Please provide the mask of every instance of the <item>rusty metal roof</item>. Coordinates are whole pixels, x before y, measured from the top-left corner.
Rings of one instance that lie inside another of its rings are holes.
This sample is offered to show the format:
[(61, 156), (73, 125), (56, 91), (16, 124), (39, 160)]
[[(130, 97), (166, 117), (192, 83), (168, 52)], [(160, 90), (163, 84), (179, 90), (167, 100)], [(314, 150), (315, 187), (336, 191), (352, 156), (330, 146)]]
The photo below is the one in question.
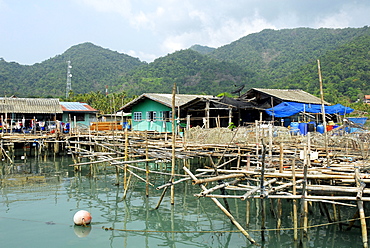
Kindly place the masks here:
[(37, 113), (42, 114), (51, 114), (62, 113), (62, 108), (60, 104), (59, 99), (53, 98), (10, 98), (4, 97), (0, 99), (0, 113), (14, 113), (35, 114)]
[[(268, 89), (256, 88), (252, 88), (247, 92), (240, 97), (241, 98), (250, 98), (254, 96), (256, 92), (259, 92), (282, 100), (283, 101), (287, 101), (304, 103), (321, 104), (321, 99), (309, 93), (299, 89)], [(324, 104), (331, 104), (325, 101), (324, 100)]]

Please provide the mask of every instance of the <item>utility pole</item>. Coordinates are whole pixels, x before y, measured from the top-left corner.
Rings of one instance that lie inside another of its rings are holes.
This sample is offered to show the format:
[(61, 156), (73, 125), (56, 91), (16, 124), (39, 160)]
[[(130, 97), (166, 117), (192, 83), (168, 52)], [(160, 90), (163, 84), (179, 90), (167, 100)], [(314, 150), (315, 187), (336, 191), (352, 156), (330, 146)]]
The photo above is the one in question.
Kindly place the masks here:
[(72, 76), (71, 71), (72, 66), (71, 65), (71, 61), (67, 61), (68, 66), (67, 67), (67, 77), (66, 92), (66, 98), (70, 97), (69, 96), (69, 94), (72, 89), (71, 84), (71, 80)]

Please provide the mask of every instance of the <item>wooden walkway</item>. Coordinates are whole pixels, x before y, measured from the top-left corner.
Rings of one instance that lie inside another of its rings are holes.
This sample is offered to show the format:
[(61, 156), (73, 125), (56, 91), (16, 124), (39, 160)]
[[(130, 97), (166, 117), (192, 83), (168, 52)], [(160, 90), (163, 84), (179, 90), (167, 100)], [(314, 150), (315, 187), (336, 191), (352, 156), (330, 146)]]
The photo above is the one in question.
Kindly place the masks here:
[[(288, 199), (292, 202), (291, 210), (293, 218), (294, 240), (307, 237), (309, 233), (309, 205), (316, 201), (323, 204), (328, 222), (339, 222), (346, 223), (349, 231), (356, 221), (340, 219), (339, 208), (355, 209), (353, 216), (361, 224), (363, 247), (368, 247), (367, 225), (364, 204), (370, 200), (370, 190), (365, 185), (370, 182), (369, 143), (369, 136), (368, 132), (348, 134), (344, 132), (337, 133), (333, 132), (323, 135), (309, 132), (307, 136), (293, 136), (286, 132), (277, 133), (271, 129), (260, 129), (252, 127), (238, 130), (218, 129), (218, 137), (228, 137), (227, 142), (204, 143), (201, 138), (204, 134), (185, 133), (184, 137), (177, 137), (172, 140), (172, 135), (167, 133), (119, 131), (91, 132), (74, 134), (30, 135), (3, 135), (1, 141), (1, 156), (12, 164), (12, 149), (20, 144), (37, 144), (33, 151), (41, 154), (47, 150), (55, 153), (68, 152), (73, 158), (75, 170), (80, 170), (82, 166), (90, 166), (91, 174), (94, 175), (95, 167), (105, 163), (116, 168), (117, 184), (123, 183), (123, 198), (125, 198), (130, 186), (130, 181), (134, 177), (146, 184), (146, 192), (149, 197), (150, 187), (163, 191), (156, 208), (160, 207), (161, 202), (165, 196), (167, 189), (171, 189), (172, 200), (176, 184), (190, 180), (202, 190), (195, 197), (209, 197), (252, 244), (257, 244), (254, 239), (232, 214), (233, 210), (229, 209), (228, 199), (239, 199), (248, 205), (248, 198), (260, 199), (262, 212), (261, 217), (261, 229), (265, 228), (266, 199), (277, 199), (277, 228), (281, 228), (281, 201)], [(150, 175), (154, 173), (170, 176), (168, 183), (155, 187)], [(149, 163), (162, 163), (173, 169), (167, 172), (150, 168)], [(212, 137), (216, 137), (217, 129), (201, 131), (212, 133)]]

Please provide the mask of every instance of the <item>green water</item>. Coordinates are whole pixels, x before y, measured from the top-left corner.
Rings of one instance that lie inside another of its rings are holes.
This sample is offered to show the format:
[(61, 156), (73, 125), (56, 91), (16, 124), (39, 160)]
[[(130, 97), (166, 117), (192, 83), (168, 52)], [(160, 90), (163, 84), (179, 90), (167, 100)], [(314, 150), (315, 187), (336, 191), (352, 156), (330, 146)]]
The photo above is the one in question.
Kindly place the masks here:
[[(100, 167), (96, 177), (89, 177), (89, 170), (77, 173), (67, 166), (71, 162), (67, 156), (40, 161), (34, 158), (28, 160), (25, 164), (20, 161), (12, 168), (5, 164), (1, 165), (0, 232), (0, 247), (114, 247), (175, 247), (179, 248), (192, 247), (254, 247), (240, 232), (229, 232), (237, 230), (209, 198), (196, 199), (193, 195), (200, 192), (199, 187), (190, 183), (176, 185), (175, 205), (170, 204), (169, 190), (158, 210), (154, 209), (162, 192), (151, 187), (149, 199), (145, 195), (145, 183), (134, 179), (126, 199), (122, 199), (123, 192), (122, 185), (116, 186), (116, 177), (112, 169)], [(249, 224), (246, 228), (252, 237), (263, 247), (362, 247), (360, 228), (355, 228), (350, 231), (341, 230), (338, 225), (324, 226), (310, 229), (308, 239), (303, 243), (293, 242), (293, 230), (264, 231), (264, 242), (260, 230), (261, 226), (260, 201), (250, 200), (251, 209)], [(246, 201), (236, 200), (228, 200), (233, 215), (242, 225), (246, 227)], [(91, 227), (75, 227), (72, 220), (74, 213), (82, 209), (89, 211), (93, 218)], [(283, 201), (283, 213), (282, 226), (287, 228), (292, 227), (291, 204)], [(310, 224), (327, 223), (326, 219), (314, 207)], [(267, 211), (266, 228), (275, 228), (276, 222), (271, 211)], [(168, 181), (168, 177), (152, 176), (151, 181), (156, 187)], [(346, 217), (343, 211), (342, 218), (350, 218), (355, 213), (353, 208)], [(276, 207), (276, 202), (268, 199), (266, 203), (267, 208), (272, 205)], [(217, 231), (209, 233), (202, 231)]]

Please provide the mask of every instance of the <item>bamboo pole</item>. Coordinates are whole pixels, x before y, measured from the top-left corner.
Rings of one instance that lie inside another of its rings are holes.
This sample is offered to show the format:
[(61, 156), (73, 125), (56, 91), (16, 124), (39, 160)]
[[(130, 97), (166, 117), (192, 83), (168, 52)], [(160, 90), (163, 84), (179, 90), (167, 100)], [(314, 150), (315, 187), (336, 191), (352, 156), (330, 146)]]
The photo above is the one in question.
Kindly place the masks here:
[(366, 218), (363, 206), (363, 201), (361, 200), (362, 196), (363, 189), (366, 185), (361, 181), (359, 174), (359, 170), (357, 167), (355, 171), (356, 181), (356, 185), (359, 189), (358, 193), (356, 197), (358, 200), (357, 202), (360, 219), (362, 235), (362, 239), (363, 245), (364, 248), (368, 248), (367, 228), (366, 223)]
[[(175, 153), (176, 145), (175, 126), (175, 106), (176, 88), (176, 82), (173, 87), (172, 94), (172, 160), (171, 175), (172, 173), (171, 180), (172, 184), (174, 181), (175, 167), (175, 158), (176, 160)], [(173, 184), (171, 186), (171, 205), (174, 205), (175, 201), (174, 199), (175, 197), (174, 192), (175, 194), (175, 189)], [(180, 116), (177, 117), (180, 118)]]
[(308, 156), (306, 147), (304, 147), (304, 178), (302, 192), (301, 209), (302, 221), (302, 225), (303, 229), (302, 229), (304, 238), (305, 237), (307, 237), (308, 229), (308, 204), (306, 200), (304, 199), (308, 196), (307, 195), (306, 187), (308, 183), (307, 179), (308, 165), (308, 161), (309, 157)]
[[(184, 181), (189, 180), (191, 180), (191, 177), (186, 177), (184, 178), (183, 178), (173, 182), (169, 182), (163, 185), (159, 186), (156, 188), (157, 190), (161, 189), (165, 187), (171, 186), (173, 184), (177, 184)], [(235, 157), (234, 159), (232, 159), (216, 167), (219, 168), (220, 168), (236, 159)], [(199, 173), (195, 175), (196, 177), (201, 176), (206, 174), (208, 172), (201, 172), (203, 173)], [(176, 175), (179, 176), (181, 175)], [(153, 172), (152, 170), (151, 172)]]
[[(224, 213), (231, 221), (242, 233), (252, 244), (257, 245), (258, 245), (256, 242), (249, 234), (235, 219), (216, 198), (211, 198), (212, 200)], [(197, 180), (197, 179), (194, 175), (189, 169), (184, 166), (183, 169), (193, 180)], [(208, 189), (202, 184), (199, 185), (204, 191)]]
[[(293, 219), (294, 235), (294, 239), (295, 241), (298, 240), (298, 222), (297, 205), (297, 200), (295, 199), (293, 199)], [(296, 194), (296, 186), (295, 169), (295, 157), (292, 162), (292, 182), (293, 184), (292, 193), (294, 197)]]
[[(260, 190), (260, 197), (258, 198), (264, 198), (265, 196), (263, 190), (261, 186), (256, 186), (255, 188), (249, 191), (243, 195), (238, 197), (243, 200), (244, 200), (250, 197), (255, 193)], [(268, 181), (264, 181), (263, 184), (263, 188), (268, 185), (273, 183), (277, 181), (277, 180), (278, 179), (274, 178)]]
[[(124, 136), (125, 134), (125, 144), (124, 157), (124, 161), (127, 161), (128, 159), (128, 131), (127, 124), (125, 130)], [(124, 193), (126, 189), (127, 188), (128, 188), (127, 176), (127, 172), (128, 168), (127, 169), (127, 164), (125, 164), (124, 167), (124, 180), (123, 178), (124, 184)]]
[[(145, 162), (146, 176), (146, 197), (149, 197), (149, 183), (150, 185), (149, 178), (149, 165), (148, 161)], [(149, 157), (148, 154), (148, 134), (146, 130), (145, 135), (145, 157), (147, 161)]]
[(325, 108), (324, 103), (323, 84), (322, 80), (320, 64), (320, 60), (317, 60), (318, 66), (318, 71), (320, 87), (320, 91), (321, 109), (323, 122), (324, 130), (324, 139), (326, 158), (326, 166), (329, 167), (330, 167), (329, 155), (328, 148), (328, 138), (326, 124)]
[(279, 163), (280, 161), (279, 166), (279, 173), (283, 173), (284, 157), (283, 143), (280, 143), (280, 156)]
[(149, 182), (147, 182), (147, 180), (141, 177), (129, 169), (127, 169), (128, 172), (139, 179), (140, 180), (153, 187), (155, 186), (151, 183)]

